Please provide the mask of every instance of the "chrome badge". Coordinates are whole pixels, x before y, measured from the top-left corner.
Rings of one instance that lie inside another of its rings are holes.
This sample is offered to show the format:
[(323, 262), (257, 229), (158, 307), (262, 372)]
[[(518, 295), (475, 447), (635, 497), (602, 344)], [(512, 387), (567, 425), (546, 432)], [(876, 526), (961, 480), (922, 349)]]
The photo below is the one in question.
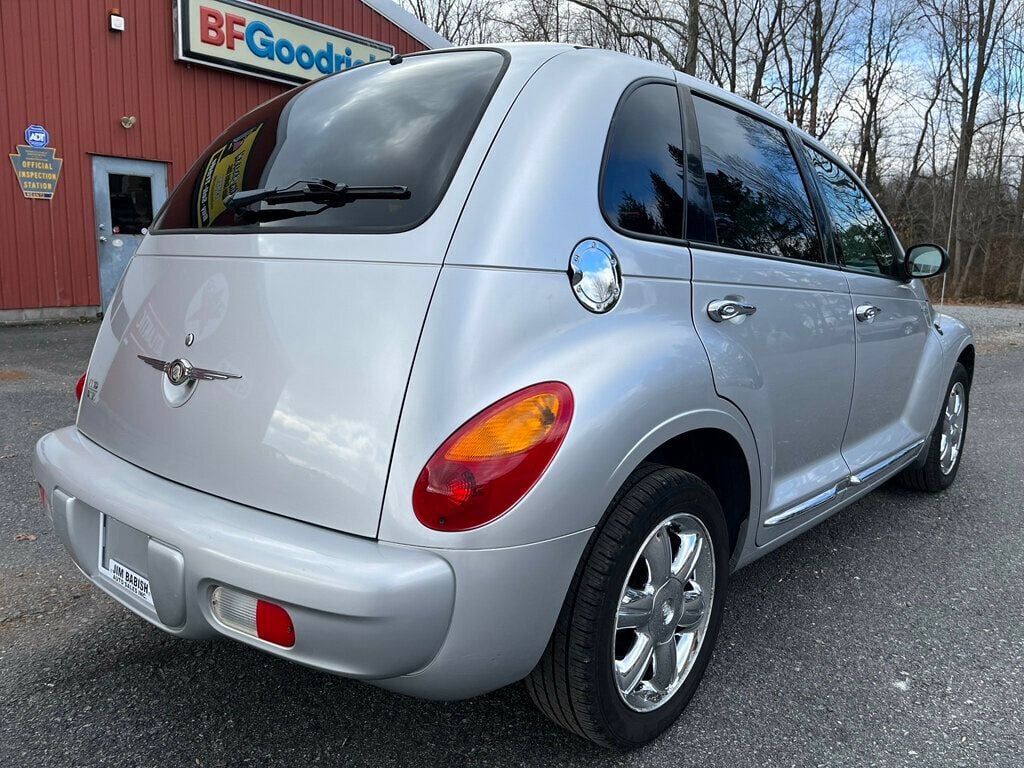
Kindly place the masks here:
[(180, 358), (170, 361), (165, 361), (141, 355), (136, 356), (148, 365), (164, 373), (171, 384), (177, 386), (187, 382), (241, 379), (241, 375), (195, 367), (187, 360)]

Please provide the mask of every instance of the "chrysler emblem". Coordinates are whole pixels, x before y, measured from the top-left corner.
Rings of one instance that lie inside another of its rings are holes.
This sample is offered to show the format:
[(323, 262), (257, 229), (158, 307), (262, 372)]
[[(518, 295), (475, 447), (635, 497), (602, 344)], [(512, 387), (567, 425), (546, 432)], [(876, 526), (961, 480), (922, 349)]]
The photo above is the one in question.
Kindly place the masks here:
[(138, 358), (148, 365), (164, 373), (171, 384), (177, 386), (190, 381), (209, 381), (218, 380), (241, 379), (241, 375), (195, 367), (187, 360), (181, 358), (170, 361), (165, 361), (137, 354)]

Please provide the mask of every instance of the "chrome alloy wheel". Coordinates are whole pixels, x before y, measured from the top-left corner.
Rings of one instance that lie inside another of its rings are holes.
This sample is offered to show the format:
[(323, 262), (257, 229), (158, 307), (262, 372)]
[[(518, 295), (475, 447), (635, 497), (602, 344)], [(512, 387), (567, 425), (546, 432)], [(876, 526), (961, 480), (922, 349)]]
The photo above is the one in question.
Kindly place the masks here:
[(711, 618), (716, 574), (713, 542), (705, 525), (695, 516), (683, 513), (671, 516), (658, 525), (647, 538), (634, 559), (619, 598), (613, 640), (614, 675), (620, 696), (631, 709), (641, 713), (655, 710), (669, 700), (686, 679), (698, 656)]
[(940, 441), (940, 468), (943, 475), (949, 475), (957, 463), (961, 450), (963, 438), (963, 430), (966, 414), (966, 406), (965, 389), (961, 382), (957, 381), (950, 391), (944, 411)]

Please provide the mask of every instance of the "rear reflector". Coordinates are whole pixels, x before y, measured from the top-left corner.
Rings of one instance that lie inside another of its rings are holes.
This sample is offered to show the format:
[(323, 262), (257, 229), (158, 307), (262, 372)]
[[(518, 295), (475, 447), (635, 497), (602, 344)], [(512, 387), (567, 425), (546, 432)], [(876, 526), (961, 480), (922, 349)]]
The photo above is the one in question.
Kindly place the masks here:
[(211, 609), (216, 619), (228, 628), (282, 647), (290, 648), (294, 645), (295, 639), (294, 627), (288, 612), (281, 606), (229, 588), (218, 586), (211, 593)]
[(284, 647), (293, 647), (295, 640), (294, 628), (290, 617), (285, 609), (275, 604), (261, 600), (257, 600), (256, 613), (256, 622), (257, 636), (263, 640)]

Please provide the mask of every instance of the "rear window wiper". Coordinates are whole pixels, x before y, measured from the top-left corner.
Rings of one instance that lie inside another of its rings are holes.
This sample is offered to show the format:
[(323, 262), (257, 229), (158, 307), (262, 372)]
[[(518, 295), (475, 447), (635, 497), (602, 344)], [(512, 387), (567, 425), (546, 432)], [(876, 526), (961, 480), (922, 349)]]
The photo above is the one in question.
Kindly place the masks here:
[[(410, 195), (409, 187), (399, 185), (379, 186), (353, 186), (337, 183), (324, 179), (297, 180), (285, 187), (261, 188), (235, 192), (224, 198), (224, 204), (234, 212), (247, 217), (271, 220), (301, 215), (312, 215), (328, 208), (340, 207), (354, 200), (367, 199), (407, 199)], [(261, 216), (262, 211), (251, 211), (245, 210), (261, 201), (271, 205), (301, 202), (311, 202), (321, 204), (321, 208), (314, 211), (290, 211), (268, 212), (268, 217)]]

